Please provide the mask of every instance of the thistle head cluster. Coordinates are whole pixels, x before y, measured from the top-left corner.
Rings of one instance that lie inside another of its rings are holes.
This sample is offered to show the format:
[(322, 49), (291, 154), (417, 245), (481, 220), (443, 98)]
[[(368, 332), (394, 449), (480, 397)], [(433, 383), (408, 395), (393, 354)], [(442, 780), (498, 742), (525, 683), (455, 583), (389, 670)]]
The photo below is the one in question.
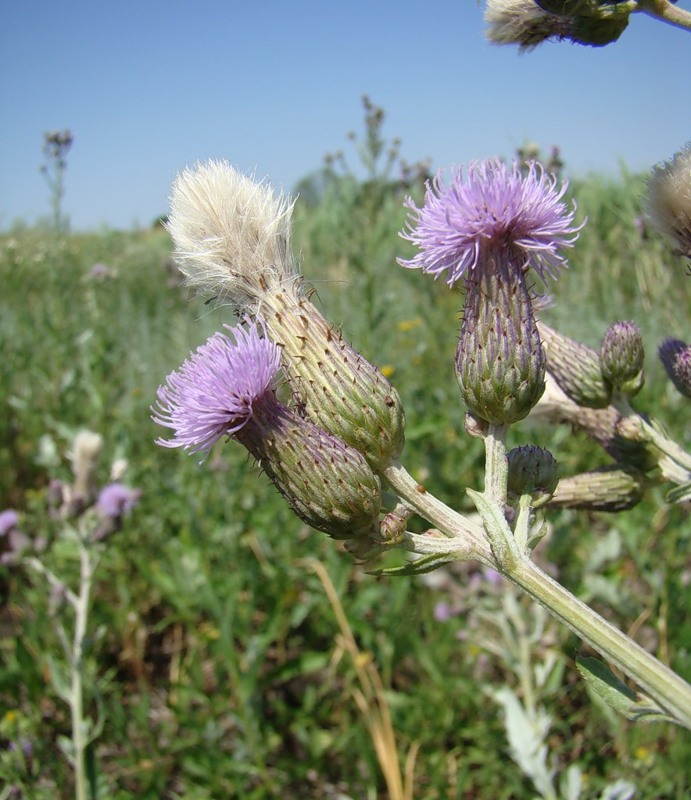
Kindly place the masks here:
[(183, 172), (174, 183), (168, 226), (175, 244), (177, 261), (189, 284), (204, 292), (216, 294), (231, 305), (239, 315), (261, 320), (266, 336), (279, 346), (281, 362), (298, 404), (308, 419), (362, 452), (376, 471), (384, 468), (402, 449), (404, 438), (404, 416), (398, 394), (381, 372), (353, 349), (319, 312), (307, 295), (290, 249), (291, 203), (283, 197), (276, 197), (270, 188), (238, 173), (228, 163), (210, 162), (195, 169)]
[(599, 352), (559, 332), (542, 322), (538, 325), (547, 356), (547, 369), (558, 385), (573, 402), (582, 408), (603, 409), (611, 404), (614, 392), (631, 397), (639, 391), (644, 381), (643, 367), (644, 359), (643, 340), (638, 326), (629, 321), (620, 321), (611, 324), (604, 335)]

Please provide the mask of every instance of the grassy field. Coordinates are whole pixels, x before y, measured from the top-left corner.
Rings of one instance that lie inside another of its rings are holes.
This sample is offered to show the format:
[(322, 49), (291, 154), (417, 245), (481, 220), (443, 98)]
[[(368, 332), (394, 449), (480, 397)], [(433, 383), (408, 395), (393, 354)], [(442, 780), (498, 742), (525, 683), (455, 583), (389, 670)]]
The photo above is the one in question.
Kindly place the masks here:
[[(528, 675), (535, 701), (552, 721), (545, 739), (556, 772), (554, 797), (573, 797), (558, 782), (574, 764), (582, 771), (583, 797), (599, 797), (606, 784), (625, 779), (636, 787), (636, 798), (686, 798), (691, 742), (688, 732), (658, 723), (635, 727), (592, 703), (572, 664), (580, 646), (574, 637), (472, 565), (427, 580), (371, 577), (329, 538), (304, 528), (235, 444), (219, 447), (207, 463), (153, 444), (160, 431), (150, 420), (149, 406), (166, 375), (231, 315), (188, 296), (169, 267), (170, 241), (162, 228), (57, 237), (41, 229), (17, 229), (0, 236), (0, 508), (16, 508), (25, 534), (56, 541), (41, 558), (74, 587), (79, 569), (46, 502), (50, 479), (72, 480), (68, 454), (75, 432), (88, 427), (106, 439), (98, 478), (104, 483), (114, 459), (127, 459), (126, 483), (142, 491), (140, 503), (108, 545), (96, 575), (87, 662), (86, 715), (98, 723), (87, 766), (100, 798), (381, 798), (390, 796), (381, 768), (409, 773), (414, 798), (533, 798), (537, 790), (511, 758), (497, 690), (509, 686), (521, 697)], [(395, 257), (409, 254), (398, 234), (404, 219), (401, 192), (383, 185), (340, 181), (318, 201), (296, 206), (295, 248), (324, 312), (368, 358), (381, 366), (400, 392), (408, 418), (404, 464), (440, 498), (463, 510), (471, 509), (462, 489), (482, 485), (483, 445), (467, 436), (452, 366), (461, 298), (445, 286), (396, 266)], [(547, 322), (595, 347), (613, 319), (636, 319), (647, 348), (647, 382), (635, 406), (656, 415), (687, 448), (691, 443), (691, 406), (671, 390), (655, 355), (662, 337), (691, 335), (691, 279), (658, 236), (637, 227), (643, 179), (625, 174), (615, 182), (592, 178), (571, 186), (587, 225), (553, 294)], [(560, 580), (690, 680), (691, 676), (689, 511), (664, 505), (664, 488), (655, 486), (640, 505), (620, 516), (558, 511), (538, 557)], [(46, 583), (22, 567), (0, 566), (0, 797), (52, 798), (73, 796), (73, 773), (62, 750), (70, 731), (69, 709), (60, 696), (56, 614), (62, 614)], [(570, 431), (527, 421), (511, 432), (511, 443), (534, 442), (551, 449), (567, 475), (607, 462), (603, 453)], [(391, 717), (396, 746), (377, 759), (378, 716), (371, 697), (379, 697)], [(97, 262), (108, 267), (105, 274), (91, 275)], [(339, 603), (328, 598), (329, 580)]]

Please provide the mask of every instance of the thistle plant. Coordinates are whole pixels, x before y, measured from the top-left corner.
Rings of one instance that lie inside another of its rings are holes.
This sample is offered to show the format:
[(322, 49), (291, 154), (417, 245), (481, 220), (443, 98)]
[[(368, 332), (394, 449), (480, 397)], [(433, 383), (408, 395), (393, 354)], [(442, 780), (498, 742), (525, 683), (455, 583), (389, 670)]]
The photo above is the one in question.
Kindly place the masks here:
[[(93, 693), (98, 698), (90, 655), (94, 642), (94, 633), (88, 629), (96, 572), (111, 536), (121, 529), (125, 518), (138, 502), (141, 493), (120, 482), (126, 465), (118, 460), (113, 464), (109, 482), (98, 486), (96, 471), (103, 447), (102, 437), (96, 433), (84, 430), (75, 435), (71, 455), (73, 478), (71, 484), (54, 479), (46, 492), (47, 514), (52, 523), (49, 531), (26, 532), (22, 525), (32, 523), (10, 508), (0, 513), (0, 545), (3, 550), (0, 562), (11, 569), (24, 570), (47, 591), (49, 609), (60, 648), (57, 654), (45, 653), (45, 665), (56, 693), (69, 707), (71, 726), (70, 736), (59, 736), (58, 743), (73, 772), (75, 800), (86, 800), (99, 795), (95, 761), (86, 756), (105, 723), (99, 712), (95, 719), (87, 713), (86, 703)], [(64, 555), (78, 563), (78, 577), (75, 582), (61, 574), (69, 571), (68, 564), (58, 567)]]
[[(472, 518), (441, 502), (403, 467), (404, 416), (399, 395), (377, 368), (357, 353), (315, 308), (290, 250), (290, 202), (224, 163), (209, 163), (183, 173), (174, 185), (169, 223), (180, 267), (189, 284), (220, 299), (235, 311), (240, 323), (202, 345), (160, 388), (152, 419), (174, 433), (158, 444), (204, 453), (224, 436), (243, 444), (301, 520), (339, 540), (358, 559), (369, 563), (384, 552), (399, 549), (416, 556), (402, 566), (374, 570), (382, 576), (418, 575), (455, 562), (474, 561), (497, 572), (535, 600), (636, 684), (640, 694), (631, 693), (602, 662), (584, 661), (578, 666), (596, 692), (631, 718), (664, 719), (691, 728), (691, 685), (537, 567), (532, 550), (546, 532), (545, 518), (553, 506), (621, 510), (632, 506), (652, 482), (671, 481), (683, 495), (691, 479), (691, 458), (653, 420), (633, 410), (632, 399), (642, 382), (643, 352), (637, 327), (629, 322), (613, 323), (598, 353), (542, 325), (535, 283), (548, 283), (567, 267), (565, 251), (574, 246), (584, 223), (576, 223), (576, 207), (565, 200), (567, 186), (535, 164), (527, 166), (491, 160), (456, 170), (447, 184), (440, 175), (430, 182), (421, 208), (408, 199), (409, 220), (402, 234), (418, 251), (400, 265), (446, 281), (464, 307), (455, 365), (468, 433), (485, 441), (485, 487), (464, 489), (479, 513)], [(556, 457), (540, 445), (507, 448), (511, 427), (557, 393), (567, 401), (562, 421), (582, 426), (615, 460), (608, 470), (559, 479)], [(686, 352), (668, 346), (665, 352), (680, 382), (686, 377)], [(430, 525), (423, 534), (409, 530), (408, 521), (415, 516)]]
[(44, 134), (44, 141), (43, 152), (46, 160), (40, 169), (47, 183), (50, 193), (50, 201), (53, 227), (58, 232), (64, 231), (67, 226), (67, 219), (63, 213), (62, 204), (65, 191), (65, 173), (67, 166), (67, 155), (74, 141), (72, 132), (67, 129), (63, 131), (51, 131)]

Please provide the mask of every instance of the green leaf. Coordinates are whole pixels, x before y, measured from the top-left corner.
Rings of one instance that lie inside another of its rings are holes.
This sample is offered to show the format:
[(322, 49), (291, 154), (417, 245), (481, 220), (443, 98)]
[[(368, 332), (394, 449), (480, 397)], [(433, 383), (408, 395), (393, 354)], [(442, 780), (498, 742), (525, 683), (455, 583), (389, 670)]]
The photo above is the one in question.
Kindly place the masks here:
[(68, 668), (56, 661), (50, 654), (46, 654), (47, 665), (49, 670), (51, 683), (56, 693), (61, 699), (69, 704), (71, 697), (71, 676)]
[(377, 570), (369, 571), (369, 574), (376, 576), (412, 576), (424, 574), (435, 570), (446, 565), (456, 561), (452, 554), (445, 553), (441, 554), (434, 553), (422, 557), (416, 560), (399, 567), (385, 568)]
[(578, 669), (590, 690), (608, 706), (631, 721), (663, 721), (674, 722), (678, 721), (666, 713), (652, 700), (646, 696), (635, 692), (628, 687), (600, 660), (589, 657), (577, 657), (576, 664)]

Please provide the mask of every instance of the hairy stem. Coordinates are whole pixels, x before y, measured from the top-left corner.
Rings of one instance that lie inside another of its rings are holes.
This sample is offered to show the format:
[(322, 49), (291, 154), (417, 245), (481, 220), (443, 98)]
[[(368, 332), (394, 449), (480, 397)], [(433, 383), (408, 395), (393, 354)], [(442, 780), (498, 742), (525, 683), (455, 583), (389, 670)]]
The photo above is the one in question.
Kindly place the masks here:
[(639, 11), (668, 23), (674, 26), (687, 30), (691, 30), (691, 12), (677, 6), (667, 0), (639, 0), (638, 7)]
[(508, 577), (580, 637), (599, 652), (635, 682), (668, 713), (686, 727), (691, 729), (691, 686), (679, 676), (568, 591), (527, 559), (522, 559), (514, 567)]

